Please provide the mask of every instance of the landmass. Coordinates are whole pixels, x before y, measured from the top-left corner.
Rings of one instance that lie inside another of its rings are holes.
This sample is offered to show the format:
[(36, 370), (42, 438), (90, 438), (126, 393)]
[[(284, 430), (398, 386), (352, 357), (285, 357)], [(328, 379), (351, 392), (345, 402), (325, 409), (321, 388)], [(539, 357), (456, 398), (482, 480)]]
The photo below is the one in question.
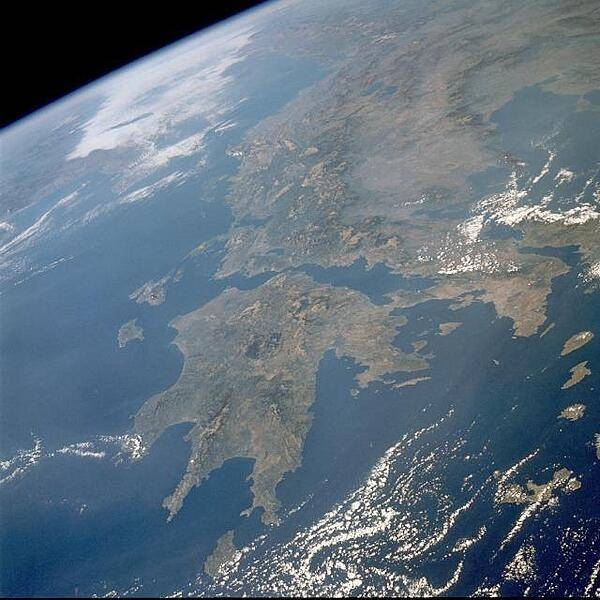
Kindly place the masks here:
[(460, 322), (448, 322), (439, 324), (439, 335), (447, 336), (463, 324)]
[(156, 281), (151, 281), (147, 282), (132, 292), (129, 296), (130, 300), (135, 300), (137, 304), (147, 303), (152, 306), (156, 306), (165, 302), (167, 293), (167, 286), (170, 282), (177, 283), (181, 278), (183, 274), (183, 269), (171, 270), (167, 275)]
[[(527, 173), (528, 162), (505, 154), (500, 160), (501, 146), (489, 116), (514, 101), (514, 94), (527, 85), (535, 85), (556, 74), (556, 61), (597, 72), (596, 64), (564, 61), (569, 53), (580, 52), (573, 29), (568, 30), (571, 43), (552, 52), (530, 54), (531, 37), (525, 35), (517, 40), (494, 36), (493, 59), (484, 59), (491, 41), (484, 35), (469, 49), (460, 44), (462, 34), (444, 30), (444, 15), (425, 17), (417, 39), (404, 45), (393, 38), (403, 30), (399, 13), (372, 24), (383, 36), (379, 44), (361, 32), (349, 37), (348, 22), (327, 21), (327, 36), (311, 35), (312, 53), (336, 56), (334, 71), (256, 127), (234, 152), (241, 162), (228, 198), (235, 219), (218, 276), (227, 277), (235, 273), (250, 275), (315, 264), (325, 267), (350, 265), (362, 257), (369, 267), (382, 262), (395, 274), (431, 277), (436, 283), (421, 297), (474, 298), (493, 303), (499, 315), (511, 318), (517, 336), (532, 336), (546, 319), (546, 302), (554, 278), (569, 271), (562, 259), (536, 249), (578, 245), (585, 259), (598, 257), (597, 210), (565, 205), (564, 213), (552, 212), (535, 203), (535, 186), (544, 173)], [(474, 173), (499, 166), (511, 171), (503, 190), (477, 197), (471, 193), (467, 179)], [(494, 8), (487, 15), (459, 8), (465, 18), (475, 19), (479, 31), (496, 31), (499, 23), (511, 23), (516, 16)], [(566, 32), (553, 9), (538, 11), (530, 23), (522, 12), (518, 20), (520, 28), (542, 31), (541, 26)], [(579, 5), (568, 10), (583, 40), (590, 8)], [(573, 93), (572, 76), (546, 85), (555, 95)], [(306, 46), (306, 41), (293, 32), (281, 42), (287, 47)], [(441, 39), (457, 50), (441, 59), (434, 50)], [(501, 237), (490, 235), (499, 225), (520, 233)], [(473, 88), (497, 90), (495, 95), (474, 95)], [(507, 79), (505, 60), (512, 65)], [(343, 48), (352, 49), (345, 61)], [(306, 151), (318, 146), (316, 155)]]
[(555, 491), (562, 488), (566, 491), (576, 491), (581, 487), (581, 483), (577, 478), (573, 476), (573, 472), (566, 468), (562, 468), (555, 472), (551, 480), (543, 484), (537, 484), (531, 480), (527, 482), (525, 487), (519, 484), (513, 484), (499, 489), (496, 498), (497, 503), (520, 504), (546, 503), (553, 497)]
[(574, 421), (581, 419), (584, 415), (586, 408), (585, 404), (575, 404), (565, 408), (560, 414), (558, 418)]
[(172, 320), (171, 325), (179, 332), (174, 342), (185, 358), (181, 376), (172, 387), (146, 401), (135, 417), (134, 430), (149, 447), (167, 427), (180, 423), (191, 423), (193, 427), (186, 437), (192, 447), (187, 469), (176, 489), (164, 502), (171, 519), (176, 515), (189, 491), (229, 458), (246, 457), (255, 459), (252, 475), (253, 508), (263, 508), (262, 520), (269, 524), (278, 522), (279, 503), (274, 490), (285, 474), (300, 465), (303, 444), (312, 421), (310, 409), (315, 397), (317, 371), (321, 358), (327, 350), (352, 358), (363, 367), (355, 379), (362, 388), (390, 373), (419, 371), (428, 368), (428, 362), (416, 353), (406, 354), (392, 344), (398, 329), (406, 323), (405, 317), (390, 314), (390, 306), (373, 304), (367, 297), (353, 290), (318, 283), (306, 274), (279, 274), (253, 290), (246, 291), (230, 288), (198, 310)]
[(119, 348), (123, 348), (130, 342), (134, 340), (144, 341), (144, 335), (143, 328), (137, 325), (137, 318), (129, 321), (122, 325), (118, 332), (117, 337)]
[(548, 333), (555, 327), (555, 323), (553, 322), (549, 324), (540, 335), (540, 338), (542, 338)]
[[(567, 158), (551, 145), (564, 134), (568, 117), (592, 118), (596, 114), (584, 97), (600, 82), (594, 9), (590, 2), (543, 7), (526, 4), (509, 10), (500, 3), (482, 9), (466, 4), (447, 11), (419, 4), (417, 20), (409, 3), (370, 17), (367, 28), (352, 14), (304, 14), (301, 28), (282, 26), (276, 37), (279, 51), (295, 56), (300, 53), (325, 67), (323, 77), (255, 126), (227, 154), (239, 163), (226, 199), (233, 220), (227, 233), (198, 247), (187, 258), (224, 245), (215, 278), (275, 276), (251, 292), (230, 288), (208, 304), (171, 322), (179, 333), (175, 341), (185, 358), (182, 373), (173, 387), (148, 399), (136, 416), (134, 429), (149, 446), (172, 424), (189, 423), (190, 461), (180, 483), (164, 503), (172, 519), (192, 487), (232, 456), (253, 457), (253, 508), (261, 508), (264, 523), (278, 522), (277, 483), (300, 464), (303, 444), (310, 426), (317, 365), (327, 349), (352, 358), (365, 368), (357, 377), (359, 388), (394, 371), (417, 371), (428, 367), (418, 344), (410, 355), (400, 352), (391, 340), (404, 321), (401, 310), (430, 301), (445, 301), (450, 310), (460, 310), (474, 303), (490, 303), (499, 317), (507, 319), (517, 337), (533, 336), (547, 323), (547, 304), (554, 280), (571, 269), (565, 249), (575, 247), (588, 277), (594, 278), (599, 252), (596, 164), (568, 178), (568, 193), (561, 193)], [(420, 290), (397, 289), (385, 294), (386, 304), (380, 307), (358, 292), (319, 283), (301, 273), (306, 266), (349, 267), (361, 261), (367, 270), (381, 264), (391, 275), (423, 280)], [(138, 288), (131, 299), (152, 304), (164, 302), (172, 274)], [(536, 121), (518, 122), (519, 114), (530, 114), (531, 101), (523, 100), (524, 89), (533, 94), (535, 106), (549, 106)], [(582, 362), (564, 387), (571, 387), (590, 372)], [(454, 322), (440, 325), (442, 336), (456, 329)], [(538, 134), (551, 129), (558, 133), (549, 141)], [(550, 193), (544, 184), (546, 173), (555, 183)], [(465, 42), (465, 24), (476, 33)], [(474, 185), (474, 177), (487, 180), (484, 185)], [(508, 126), (495, 118), (501, 112)]]
[(415, 352), (419, 352), (425, 348), (426, 347), (428, 342), (425, 340), (417, 340), (411, 343), (413, 347)]
[(217, 577), (219, 569), (221, 566), (235, 556), (237, 549), (233, 542), (234, 536), (234, 531), (230, 530), (221, 536), (218, 540), (215, 548), (206, 560), (204, 564), (204, 570), (206, 574), (213, 578)]
[(583, 331), (579, 333), (574, 335), (566, 341), (560, 354), (562, 356), (566, 356), (571, 353), (577, 350), (585, 345), (593, 339), (594, 335), (591, 331)]
[(399, 383), (393, 385), (393, 387), (398, 388), (400, 388), (408, 386), (414, 386), (421, 382), (426, 381), (431, 379), (431, 377), (416, 377), (418, 378), (413, 378), (403, 382)]
[(579, 383), (581, 381), (586, 377), (591, 374), (591, 370), (587, 367), (588, 361), (584, 361), (579, 363), (570, 369), (571, 377), (563, 384), (562, 389), (568, 389)]
[(129, 298), (136, 301), (137, 304), (147, 303), (152, 306), (156, 306), (162, 304), (166, 298), (166, 288), (165, 286), (168, 280), (166, 277), (156, 281), (151, 281), (147, 282), (130, 294)]

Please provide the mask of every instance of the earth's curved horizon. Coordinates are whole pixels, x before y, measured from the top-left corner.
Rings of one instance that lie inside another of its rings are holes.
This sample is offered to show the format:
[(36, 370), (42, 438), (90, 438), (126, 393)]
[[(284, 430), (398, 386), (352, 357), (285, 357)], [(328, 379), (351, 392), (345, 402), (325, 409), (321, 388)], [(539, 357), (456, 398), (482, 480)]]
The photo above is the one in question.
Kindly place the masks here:
[(4, 596), (226, 595), (399, 596), (597, 596), (600, 592), (600, 404), (598, 400), (600, 322), (600, 13), (594, 2), (420, 2), (272, 1), (140, 60), (0, 131), (0, 593)]

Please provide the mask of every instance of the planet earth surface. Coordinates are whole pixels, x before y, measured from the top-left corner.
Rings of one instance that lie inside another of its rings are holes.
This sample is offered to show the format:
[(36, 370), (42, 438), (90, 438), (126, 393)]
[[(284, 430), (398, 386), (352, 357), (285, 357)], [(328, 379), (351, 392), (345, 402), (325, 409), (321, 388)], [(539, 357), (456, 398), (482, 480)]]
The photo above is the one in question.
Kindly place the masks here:
[(0, 227), (0, 591), (3, 596), (84, 595), (599, 595), (600, 573), (600, 11), (595, 1), (280, 1), (253, 10), (133, 64), (1, 131)]

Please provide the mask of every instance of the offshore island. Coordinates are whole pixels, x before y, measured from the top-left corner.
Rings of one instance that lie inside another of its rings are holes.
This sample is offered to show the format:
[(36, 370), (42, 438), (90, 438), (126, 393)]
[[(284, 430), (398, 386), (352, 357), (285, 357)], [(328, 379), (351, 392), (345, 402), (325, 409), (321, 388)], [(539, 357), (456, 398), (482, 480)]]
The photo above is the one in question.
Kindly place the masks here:
[(129, 321), (122, 325), (117, 334), (117, 339), (119, 348), (124, 348), (129, 343), (135, 340), (144, 341), (144, 335), (143, 328), (137, 325), (137, 318)]

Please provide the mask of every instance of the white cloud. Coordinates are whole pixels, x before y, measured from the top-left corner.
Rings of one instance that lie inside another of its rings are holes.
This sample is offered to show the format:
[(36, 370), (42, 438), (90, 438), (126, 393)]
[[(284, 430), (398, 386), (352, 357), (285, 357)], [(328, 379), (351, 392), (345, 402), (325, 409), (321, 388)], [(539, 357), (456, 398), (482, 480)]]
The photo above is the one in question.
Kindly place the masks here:
[(117, 148), (137, 148), (144, 152), (155, 153), (160, 137), (174, 132), (178, 125), (193, 117), (201, 116), (214, 126), (220, 122), (220, 116), (225, 110), (222, 93), (232, 77), (225, 73), (229, 67), (244, 58), (243, 50), (250, 40), (252, 30), (247, 18), (242, 25), (235, 22), (212, 32), (195, 36), (131, 66), (100, 82), (95, 86), (94, 91), (104, 95), (105, 99), (100, 109), (83, 127), (83, 138), (67, 158), (72, 159), (85, 157), (96, 150), (109, 150)]

